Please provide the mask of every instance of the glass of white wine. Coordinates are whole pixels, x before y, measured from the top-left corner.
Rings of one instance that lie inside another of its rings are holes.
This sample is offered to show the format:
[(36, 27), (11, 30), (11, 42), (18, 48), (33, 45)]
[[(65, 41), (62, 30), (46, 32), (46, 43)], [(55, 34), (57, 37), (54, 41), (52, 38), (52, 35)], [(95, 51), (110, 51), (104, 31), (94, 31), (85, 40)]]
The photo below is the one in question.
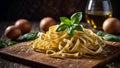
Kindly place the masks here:
[(87, 22), (93, 29), (102, 30), (102, 26), (104, 21), (105, 21), (105, 19), (112, 17), (112, 9), (111, 2), (108, 0), (88, 0), (88, 2), (86, 6), (85, 13), (85, 18)]

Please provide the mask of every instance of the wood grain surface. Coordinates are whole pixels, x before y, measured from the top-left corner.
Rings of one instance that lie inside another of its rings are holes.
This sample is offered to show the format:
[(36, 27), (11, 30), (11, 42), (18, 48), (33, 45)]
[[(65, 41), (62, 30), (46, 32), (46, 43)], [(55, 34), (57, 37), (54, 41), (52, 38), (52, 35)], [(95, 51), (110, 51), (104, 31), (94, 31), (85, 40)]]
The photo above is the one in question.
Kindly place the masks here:
[(113, 58), (116, 58), (120, 53), (119, 51), (120, 49), (119, 47), (111, 46), (107, 45), (104, 49), (104, 51), (99, 55), (88, 57), (74, 58), (64, 58), (66, 59), (53, 58), (48, 56), (43, 53), (39, 53), (35, 51), (29, 46), (26, 44), (29, 42), (21, 42), (23, 43), (19, 43), (14, 46), (13, 46), (0, 50), (0, 56), (1, 54), (2, 58), (6, 58), (6, 59), (21, 63), (29, 65), (34, 67), (49, 68), (47, 67), (51, 68), (49, 67), (54, 68), (93, 68), (91, 67), (96, 68), (102, 68), (100, 67), (111, 61), (115, 59)]

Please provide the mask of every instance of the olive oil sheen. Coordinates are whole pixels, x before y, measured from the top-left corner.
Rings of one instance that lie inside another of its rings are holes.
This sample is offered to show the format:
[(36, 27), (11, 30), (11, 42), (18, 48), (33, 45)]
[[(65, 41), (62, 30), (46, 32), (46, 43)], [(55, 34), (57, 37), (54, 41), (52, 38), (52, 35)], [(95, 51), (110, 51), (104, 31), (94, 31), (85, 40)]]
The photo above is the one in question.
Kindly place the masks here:
[(93, 13), (87, 12), (85, 13), (85, 17), (87, 22), (91, 27), (95, 29), (102, 30), (102, 26), (104, 21), (108, 18), (112, 17), (112, 13), (110, 12), (96, 11)]

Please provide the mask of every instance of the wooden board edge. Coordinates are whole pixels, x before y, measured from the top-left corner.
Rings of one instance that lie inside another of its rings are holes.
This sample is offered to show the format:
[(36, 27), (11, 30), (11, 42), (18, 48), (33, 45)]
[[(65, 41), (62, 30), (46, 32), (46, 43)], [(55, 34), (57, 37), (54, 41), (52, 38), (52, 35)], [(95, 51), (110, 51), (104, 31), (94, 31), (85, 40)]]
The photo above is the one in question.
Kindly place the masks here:
[[(0, 54), (1, 58), (9, 61), (18, 63), (29, 66), (35, 68), (57, 68), (55, 67), (41, 63), (39, 63), (29, 60), (22, 58), (19, 57), (19, 58), (15, 56), (8, 54), (4, 53), (0, 51)], [(21, 60), (23, 61), (18, 61)], [(33, 63), (34, 63), (34, 64), (33, 65)]]

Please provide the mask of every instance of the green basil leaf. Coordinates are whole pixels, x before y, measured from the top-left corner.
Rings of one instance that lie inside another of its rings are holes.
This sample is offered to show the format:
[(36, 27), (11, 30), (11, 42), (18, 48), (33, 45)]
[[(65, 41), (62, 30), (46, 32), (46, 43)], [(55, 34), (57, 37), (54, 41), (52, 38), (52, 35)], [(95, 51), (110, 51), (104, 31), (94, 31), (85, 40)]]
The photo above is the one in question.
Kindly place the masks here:
[(114, 35), (110, 34), (105, 34), (107, 35), (103, 36), (103, 39), (109, 41), (113, 41), (120, 42), (120, 38)]
[(32, 40), (36, 39), (37, 37), (38, 39), (38, 33), (40, 32), (36, 32), (32, 34)]
[(64, 30), (69, 26), (65, 24), (61, 24), (61, 26), (60, 24), (56, 30), (56, 32), (64, 31)]
[(82, 12), (76, 12), (78, 13), (74, 13), (71, 17), (71, 19), (69, 19), (66, 17), (60, 17), (61, 23), (59, 27), (58, 25), (58, 29), (57, 27), (56, 32), (62, 31), (66, 29), (67, 29), (67, 31), (71, 38), (74, 34), (74, 30), (84, 31), (83, 30), (82, 28), (79, 24), (80, 20), (81, 22), (82, 16)]
[(98, 30), (97, 35), (102, 38), (104, 36), (104, 32), (103, 31), (99, 31)]
[(71, 25), (71, 23), (70, 19), (69, 19), (66, 17), (60, 17), (60, 21), (65, 24), (70, 25)]
[(28, 34), (24, 34), (22, 37), (22, 40), (27, 40), (31, 39), (32, 35), (32, 33), (26, 33)]
[(67, 31), (71, 38), (74, 34), (74, 30), (73, 27), (68, 28), (68, 31)]
[(74, 13), (71, 17), (71, 23), (74, 24), (74, 23), (77, 24), (81, 21), (82, 17), (82, 12), (76, 12), (78, 13)]
[(18, 42), (14, 41), (9, 41), (8, 44), (9, 46), (14, 45)]
[(37, 38), (38, 38), (38, 32), (33, 32), (35, 33), (28, 33), (22, 36), (22, 40), (33, 40)]
[(78, 24), (73, 24), (72, 26), (74, 30), (83, 31), (82, 27)]

